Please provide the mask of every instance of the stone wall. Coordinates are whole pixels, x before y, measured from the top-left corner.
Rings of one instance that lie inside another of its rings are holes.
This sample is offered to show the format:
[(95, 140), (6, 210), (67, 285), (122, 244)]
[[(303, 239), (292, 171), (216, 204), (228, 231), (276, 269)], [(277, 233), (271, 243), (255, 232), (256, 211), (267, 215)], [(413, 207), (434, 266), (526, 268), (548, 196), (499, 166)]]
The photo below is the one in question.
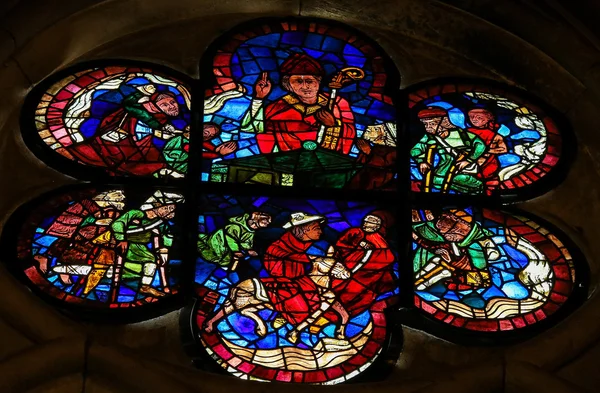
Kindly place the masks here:
[[(197, 65), (207, 44), (238, 23), (258, 17), (296, 15), (327, 18), (348, 23), (376, 39), (396, 63), (403, 76), (402, 87), (434, 77), (452, 75), (486, 77), (518, 85), (538, 95), (567, 115), (579, 139), (579, 155), (567, 180), (555, 190), (522, 206), (564, 229), (586, 254), (592, 274), (589, 301), (565, 320), (531, 340), (509, 347), (459, 347), (414, 330), (404, 329), (405, 349), (388, 380), (377, 384), (324, 387), (285, 386), (286, 391), (338, 390), (350, 393), (362, 391), (395, 392), (594, 392), (600, 382), (596, 359), (600, 352), (600, 301), (594, 294), (600, 268), (600, 202), (600, 147), (596, 117), (600, 109), (600, 53), (595, 44), (554, 8), (513, 0), (498, 1), (360, 0), (219, 0), (184, 0), (163, 2), (155, 0), (61, 0), (60, 4), (41, 0), (7, 1), (0, 35), (0, 181), (0, 216), (6, 218), (20, 203), (53, 188), (76, 181), (45, 166), (26, 150), (19, 133), (18, 114), (24, 97), (32, 86), (62, 67), (78, 61), (97, 58), (132, 58), (160, 63), (197, 77)], [(69, 320), (29, 293), (0, 265), (0, 392), (169, 392), (276, 391), (280, 385), (251, 383), (207, 373), (194, 369), (180, 347), (177, 311), (147, 322), (122, 326), (93, 326)]]

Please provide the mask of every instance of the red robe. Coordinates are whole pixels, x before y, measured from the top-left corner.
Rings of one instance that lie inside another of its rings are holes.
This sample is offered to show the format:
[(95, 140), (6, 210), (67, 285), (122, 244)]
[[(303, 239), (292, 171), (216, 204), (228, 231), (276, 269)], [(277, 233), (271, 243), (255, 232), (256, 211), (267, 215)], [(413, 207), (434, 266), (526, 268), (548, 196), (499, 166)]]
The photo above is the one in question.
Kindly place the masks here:
[[(264, 113), (265, 125), (265, 132), (257, 134), (257, 143), (261, 153), (272, 153), (276, 145), (280, 151), (289, 151), (301, 149), (304, 141), (316, 141), (321, 124), (313, 114), (327, 105), (328, 96), (324, 94), (319, 94), (318, 103), (314, 105), (305, 105), (292, 95), (287, 95), (267, 106)], [(349, 154), (356, 133), (353, 114), (348, 101), (338, 96), (335, 100), (332, 111), (337, 123), (341, 129), (340, 138), (335, 150), (345, 154)]]
[[(480, 168), (479, 177), (483, 179), (493, 179), (496, 177), (496, 173), (499, 167), (499, 161), (496, 155), (487, 152), (482, 155), (486, 158)], [(494, 129), (486, 128), (473, 128), (475, 127), (468, 128), (468, 131), (480, 137), (484, 142), (488, 149), (497, 133), (498, 125), (494, 125)]]
[(356, 162), (364, 166), (356, 172), (346, 188), (360, 190), (385, 189), (393, 189), (392, 180), (396, 171), (396, 161), (397, 151), (396, 147), (380, 145), (373, 145), (369, 154), (361, 152)]
[(311, 246), (313, 242), (303, 242), (294, 237), (291, 232), (286, 232), (277, 240), (270, 245), (265, 253), (264, 262), (265, 268), (271, 277), (261, 279), (273, 304), (276, 311), (292, 325), (298, 325), (319, 308), (321, 302), (317, 287), (313, 280), (306, 273), (306, 268), (312, 264), (305, 251)]
[(395, 259), (386, 240), (379, 232), (367, 233), (360, 228), (351, 228), (342, 234), (336, 244), (339, 260), (343, 262), (347, 269), (352, 270), (365, 256), (367, 251), (358, 245), (363, 241), (369, 242), (372, 253), (366, 262), (347, 280), (333, 280), (333, 290), (337, 298), (349, 313), (353, 317), (369, 309), (374, 303), (378, 296), (393, 290), (396, 286), (392, 270)]
[[(84, 163), (97, 166), (103, 166), (118, 174), (131, 174), (143, 176), (151, 175), (164, 167), (161, 151), (152, 144), (153, 135), (149, 135), (137, 141), (135, 131), (138, 120), (128, 113), (125, 109), (121, 108), (105, 118), (98, 128), (96, 135), (89, 140), (69, 148), (70, 153)], [(108, 141), (102, 138), (103, 134), (120, 128), (127, 133), (127, 137), (117, 142)], [(167, 124), (167, 116), (161, 113), (155, 113), (154, 118), (162, 125)]]

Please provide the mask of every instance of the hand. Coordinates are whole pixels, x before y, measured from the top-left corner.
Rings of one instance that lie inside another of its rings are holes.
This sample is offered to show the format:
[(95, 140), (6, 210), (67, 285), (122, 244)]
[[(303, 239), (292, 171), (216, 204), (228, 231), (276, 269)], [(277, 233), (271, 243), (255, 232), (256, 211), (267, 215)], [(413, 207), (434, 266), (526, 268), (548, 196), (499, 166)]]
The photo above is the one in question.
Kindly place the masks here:
[(356, 145), (359, 150), (367, 155), (370, 154), (372, 149), (370, 143), (363, 139), (359, 139), (356, 141)]
[(215, 149), (215, 151), (219, 154), (223, 156), (230, 154), (236, 151), (237, 149), (237, 142), (233, 141), (229, 141), (222, 144)]
[(167, 133), (174, 134), (175, 134), (175, 130), (176, 131), (173, 125), (169, 124), (167, 124), (163, 127), (163, 131)]
[(233, 254), (235, 258), (243, 258), (244, 256), (245, 255), (241, 252), (234, 252)]
[(329, 127), (333, 127), (335, 124), (335, 118), (331, 112), (325, 109), (321, 109), (315, 113), (315, 116), (318, 121), (324, 125)]
[(448, 250), (442, 248), (435, 251), (435, 254), (439, 255), (443, 259), (447, 262), (451, 262), (451, 257), (449, 252), (448, 251)]
[(256, 251), (252, 250), (248, 250), (248, 255), (253, 256), (251, 257), (255, 257), (259, 255), (258, 254)]
[(263, 72), (256, 83), (254, 87), (254, 97), (261, 100), (268, 96), (271, 90), (271, 83), (268, 77), (268, 72)]
[(364, 249), (366, 249), (367, 250), (372, 248), (372, 245), (369, 243), (365, 241), (361, 241), (359, 245)]
[(456, 166), (458, 171), (461, 171), (466, 167), (471, 164), (469, 161), (464, 160), (456, 162)]
[(424, 163), (419, 164), (419, 171), (423, 174), (424, 174), (430, 170), (430, 165), (428, 163), (422, 162)]
[(122, 241), (117, 244), (117, 248), (119, 248), (123, 254), (124, 253), (127, 251), (128, 247), (128, 242), (126, 241)]

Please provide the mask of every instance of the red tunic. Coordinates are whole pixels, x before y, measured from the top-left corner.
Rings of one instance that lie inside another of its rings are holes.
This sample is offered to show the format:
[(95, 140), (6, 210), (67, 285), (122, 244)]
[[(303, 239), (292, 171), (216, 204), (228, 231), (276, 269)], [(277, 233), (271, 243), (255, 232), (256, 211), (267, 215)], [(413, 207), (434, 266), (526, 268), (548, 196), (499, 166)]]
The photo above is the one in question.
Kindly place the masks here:
[[(478, 177), (485, 179), (493, 179), (496, 177), (496, 173), (499, 167), (499, 162), (496, 154), (492, 154), (487, 152), (482, 156), (486, 158), (482, 165), (480, 166), (481, 170)], [(468, 131), (480, 137), (484, 142), (488, 149), (497, 133), (498, 126), (496, 125), (493, 130), (488, 128), (473, 128), (475, 127), (468, 128)]]
[(369, 309), (374, 303), (378, 296), (394, 289), (395, 285), (392, 269), (395, 259), (386, 240), (379, 232), (367, 233), (360, 228), (351, 228), (342, 234), (336, 244), (339, 258), (350, 271), (366, 256), (367, 251), (358, 245), (363, 241), (368, 242), (371, 246), (372, 253), (366, 262), (347, 280), (333, 280), (333, 290), (337, 298), (351, 316), (355, 316)]
[[(97, 135), (88, 141), (70, 147), (68, 151), (82, 162), (97, 166), (104, 166), (119, 174), (131, 174), (144, 176), (152, 174), (165, 166), (162, 157), (161, 151), (153, 145), (151, 134), (137, 141), (135, 130), (138, 120), (121, 108), (104, 119), (98, 128)], [(123, 130), (127, 133), (127, 137), (117, 142), (108, 141), (102, 138), (104, 134), (118, 128)], [(166, 124), (166, 116), (162, 114), (152, 114), (160, 124)]]
[(364, 190), (377, 189), (389, 189), (393, 188), (392, 181), (395, 172), (397, 151), (396, 147), (378, 145), (374, 145), (369, 154), (361, 152), (356, 161), (364, 167), (358, 170), (346, 187), (352, 189)]
[[(265, 132), (257, 135), (258, 146), (261, 153), (272, 153), (276, 145), (280, 151), (288, 151), (301, 149), (304, 141), (316, 141), (321, 124), (313, 114), (326, 104), (328, 99), (326, 94), (319, 94), (319, 104), (311, 105), (305, 105), (291, 95), (286, 96), (268, 105), (265, 110)], [(333, 115), (340, 123), (341, 130), (340, 139), (335, 150), (347, 155), (350, 151), (356, 132), (354, 122), (354, 117), (348, 102), (341, 97), (337, 97), (333, 106)]]
[(294, 237), (290, 232), (286, 232), (277, 240), (270, 245), (265, 253), (264, 262), (265, 268), (271, 277), (261, 279), (273, 304), (276, 311), (280, 312), (281, 316), (293, 325), (299, 324), (319, 308), (321, 302), (317, 286), (306, 274), (306, 268), (312, 263), (306, 254), (306, 250), (312, 245), (311, 241), (303, 242)]

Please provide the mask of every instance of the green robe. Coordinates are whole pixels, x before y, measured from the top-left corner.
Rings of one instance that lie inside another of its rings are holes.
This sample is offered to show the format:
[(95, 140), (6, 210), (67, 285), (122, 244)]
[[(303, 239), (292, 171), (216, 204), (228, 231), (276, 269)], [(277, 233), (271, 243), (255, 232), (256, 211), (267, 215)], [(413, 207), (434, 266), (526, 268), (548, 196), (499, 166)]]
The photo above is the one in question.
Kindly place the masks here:
[(145, 96), (142, 92), (137, 91), (127, 96), (124, 100), (122, 104), (125, 111), (133, 117), (141, 121), (146, 125), (152, 129), (159, 130), (163, 128), (163, 125), (149, 112), (144, 108), (143, 104), (138, 102), (141, 98)]
[[(124, 279), (131, 278), (139, 278), (142, 274), (143, 264), (148, 263), (158, 263), (158, 257), (156, 253), (159, 250), (154, 250), (153, 240), (155, 235), (153, 229), (158, 229), (162, 247), (171, 247), (173, 239), (169, 232), (170, 229), (168, 223), (159, 218), (149, 219), (143, 211), (133, 209), (129, 211), (114, 221), (111, 227), (113, 231), (114, 237), (117, 242), (125, 241), (128, 242), (128, 248), (124, 257), (124, 270), (122, 276)], [(148, 227), (152, 225), (152, 228), (133, 233), (127, 232), (140, 228)]]
[(184, 146), (188, 143), (188, 139), (183, 136), (184, 135), (180, 135), (173, 138), (167, 143), (163, 149), (163, 154), (168, 167), (178, 172), (186, 174), (188, 167), (188, 153), (184, 150)]
[(230, 218), (229, 223), (223, 228), (218, 230), (211, 234), (199, 234), (198, 245), (198, 250), (202, 258), (206, 260), (226, 267), (232, 263), (234, 253), (251, 250), (253, 246), (255, 231), (248, 226), (247, 222), (250, 217), (249, 213), (244, 215)]
[[(435, 137), (428, 133), (425, 133), (419, 142), (410, 151), (412, 157), (418, 165), (425, 162), (428, 148), (432, 145), (436, 145), (436, 152), (440, 158), (437, 166), (431, 168), (432, 172), (432, 187), (438, 190), (442, 190), (446, 178), (450, 169), (456, 162), (456, 157), (447, 151), (439, 142)], [(482, 139), (472, 133), (458, 129), (449, 130), (449, 135), (443, 140), (449, 145), (457, 151), (466, 154), (465, 160), (474, 164), (480, 156), (486, 151), (486, 146)], [(483, 183), (472, 174), (458, 173), (452, 179), (448, 188), (459, 193), (472, 194), (480, 194), (483, 190)]]
[[(461, 242), (456, 243), (457, 247), (462, 251), (467, 253), (474, 267), (481, 270), (487, 267), (487, 260), (485, 251), (479, 242), (494, 235), (487, 229), (481, 227), (478, 223), (473, 223), (471, 231), (468, 234)], [(434, 222), (429, 221), (418, 223), (413, 225), (413, 231), (421, 238), (438, 245), (450, 243), (443, 237), (435, 226)], [(413, 262), (414, 273), (420, 271), (434, 257), (438, 255), (426, 248), (419, 245), (416, 250)]]

